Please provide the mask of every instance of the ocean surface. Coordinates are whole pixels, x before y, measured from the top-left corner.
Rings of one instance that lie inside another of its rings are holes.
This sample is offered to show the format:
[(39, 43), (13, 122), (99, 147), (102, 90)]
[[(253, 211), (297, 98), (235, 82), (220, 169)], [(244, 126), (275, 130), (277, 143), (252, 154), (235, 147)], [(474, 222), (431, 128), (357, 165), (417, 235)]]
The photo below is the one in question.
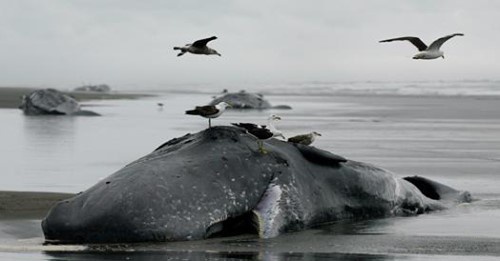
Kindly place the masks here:
[[(240, 111), (231, 110), (211, 122), (215, 125), (224, 125), (234, 122), (248, 122), (265, 123), (269, 114), (276, 113), (284, 119), (276, 125), (287, 136), (317, 131), (323, 134), (313, 145), (351, 159), (375, 164), (403, 176), (418, 174), (472, 193), (476, 201), (447, 210), (411, 217), (339, 222), (320, 228), (284, 235), (274, 239), (262, 240), (252, 236), (161, 244), (132, 245), (116, 249), (112, 252), (87, 252), (80, 246), (42, 246), (43, 238), (38, 220), (0, 220), (0, 260), (220, 260), (497, 260), (500, 256), (500, 112), (500, 91), (495, 82), (488, 82), (491, 86), (477, 88), (474, 93), (466, 88), (455, 93), (443, 90), (454, 88), (447, 83), (439, 90), (410, 93), (411, 83), (391, 92), (376, 87), (377, 83), (362, 83), (359, 88), (342, 89), (321, 83), (312, 83), (308, 92), (303, 92), (305, 86), (285, 86), (268, 91), (266, 97), (273, 105), (286, 104), (292, 106), (292, 110)], [(153, 91), (159, 96), (133, 100), (113, 100), (91, 101), (83, 103), (86, 108), (101, 113), (102, 117), (30, 117), (15, 109), (0, 109), (1, 132), (0, 139), (0, 190), (23, 191), (80, 192), (138, 158), (147, 154), (166, 141), (185, 134), (197, 132), (207, 127), (208, 121), (201, 117), (185, 115), (184, 110), (207, 103), (221, 90), (194, 88), (171, 91)], [(466, 82), (459, 88), (475, 82)], [(161, 109), (158, 102), (166, 104)]]
[(337, 82), (323, 81), (279, 82), (273, 83), (265, 82), (259, 83), (253, 82), (233, 84), (228, 83), (222, 84), (192, 84), (175, 84), (167, 86), (162, 85), (156, 86), (121, 86), (124, 90), (128, 90), (132, 91), (145, 88), (149, 90), (161, 92), (168, 90), (172, 92), (205, 93), (210, 94), (219, 92), (224, 89), (233, 91), (244, 90), (258, 92), (265, 94), (288, 95), (327, 95), (350, 94), (373, 94), (400, 95), (419, 95), (444, 96), (448, 95), (461, 96), (476, 96), (481, 95), (496, 96), (500, 96), (500, 80), (485, 80), (467, 80), (445, 81), (341, 81)]

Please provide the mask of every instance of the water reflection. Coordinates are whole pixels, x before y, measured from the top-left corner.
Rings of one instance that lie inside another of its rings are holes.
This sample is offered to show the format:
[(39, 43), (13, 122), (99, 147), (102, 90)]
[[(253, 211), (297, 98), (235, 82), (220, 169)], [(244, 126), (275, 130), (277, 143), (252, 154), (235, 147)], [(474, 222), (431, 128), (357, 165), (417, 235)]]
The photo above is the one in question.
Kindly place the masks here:
[(53, 116), (27, 116), (23, 118), (23, 130), (26, 141), (25, 147), (29, 150), (37, 148), (37, 150), (42, 149), (46, 152), (55, 151), (59, 153), (61, 148), (67, 148), (73, 142), (70, 142), (74, 139), (75, 133), (75, 123), (76, 119), (75, 117)]
[(394, 260), (394, 256), (384, 255), (353, 254), (335, 253), (280, 253), (258, 252), (215, 252), (193, 251), (184, 251), (180, 252), (174, 251), (168, 251), (164, 252), (135, 252), (105, 253), (79, 253), (57, 252), (47, 252), (48, 260), (58, 261), (63, 260), (125, 260), (149, 261), (164, 260), (212, 260), (216, 261), (243, 260), (252, 260), (273, 261), (290, 260), (295, 261), (306, 260), (310, 261), (317, 260), (364, 260), (371, 261)]
[(324, 235), (382, 235), (387, 234), (392, 232), (390, 231), (379, 228), (387, 228), (392, 226), (400, 218), (396, 217), (389, 217), (385, 218), (366, 220), (345, 220), (331, 223), (317, 228), (320, 232), (317, 234)]
[(77, 134), (77, 117), (55, 116), (24, 116), (22, 119), (22, 129), (23, 136), (19, 140), (19, 145), (22, 148), (19, 157), (22, 161), (17, 165), (16, 171), (21, 172), (13, 178), (10, 182), (14, 184), (19, 184), (24, 187), (43, 187), (44, 190), (61, 187), (59, 190), (66, 190), (66, 184), (72, 184), (68, 182), (59, 184), (53, 180), (64, 181), (70, 178), (70, 174), (74, 165), (75, 145), (75, 138)]

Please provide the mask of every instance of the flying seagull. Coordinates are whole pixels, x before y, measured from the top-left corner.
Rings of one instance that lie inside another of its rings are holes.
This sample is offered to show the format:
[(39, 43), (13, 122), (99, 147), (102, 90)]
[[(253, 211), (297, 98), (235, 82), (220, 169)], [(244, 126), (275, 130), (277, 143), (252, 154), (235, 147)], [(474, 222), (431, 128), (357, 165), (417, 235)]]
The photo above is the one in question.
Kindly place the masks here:
[(226, 109), (227, 107), (231, 107), (231, 105), (225, 102), (221, 102), (215, 105), (200, 106), (196, 106), (195, 109), (186, 111), (185, 113), (191, 115), (198, 115), (209, 119), (209, 128), (211, 128), (211, 120), (212, 118), (216, 118), (222, 114)]
[(180, 50), (181, 52), (176, 56), (180, 56), (188, 52), (195, 54), (216, 55), (222, 56), (217, 51), (211, 48), (206, 46), (208, 42), (217, 39), (216, 35), (211, 37), (207, 38), (198, 40), (190, 44), (187, 44), (183, 47), (175, 47), (172, 49), (176, 50)]
[(431, 43), (428, 47), (422, 40), (417, 37), (408, 36), (383, 40), (378, 42), (384, 43), (382, 42), (403, 41), (407, 40), (411, 42), (415, 46), (416, 46), (419, 52), (413, 56), (413, 59), (435, 59), (441, 57), (444, 59), (444, 53), (439, 50), (443, 43), (455, 36), (465, 36), (461, 33), (456, 33), (454, 34), (448, 35), (440, 38)]
[(305, 145), (309, 145), (312, 144), (317, 136), (323, 136), (319, 133), (314, 131), (312, 132), (307, 134), (299, 135), (292, 137), (291, 136), (288, 140), (288, 142)]
[(281, 117), (273, 114), (268, 119), (268, 124), (269, 128), (265, 125), (258, 125), (251, 123), (232, 123), (232, 125), (242, 128), (246, 129), (248, 133), (254, 136), (258, 139), (259, 151), (264, 154), (267, 153), (263, 147), (263, 141), (273, 137), (281, 137), (285, 139), (284, 135), (280, 131), (275, 128), (273, 122), (281, 119)]

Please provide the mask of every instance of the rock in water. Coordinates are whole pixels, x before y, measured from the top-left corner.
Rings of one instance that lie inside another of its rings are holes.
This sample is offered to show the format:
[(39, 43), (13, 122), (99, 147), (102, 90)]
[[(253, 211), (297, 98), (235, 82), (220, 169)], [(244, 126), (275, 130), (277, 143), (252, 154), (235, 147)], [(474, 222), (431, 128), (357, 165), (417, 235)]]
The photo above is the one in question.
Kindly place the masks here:
[(81, 110), (79, 103), (73, 98), (54, 89), (43, 89), (41, 90), (37, 90), (27, 95), (23, 96), (22, 102), (19, 108), (23, 110), (26, 115), (86, 115), (90, 116), (99, 115), (99, 114), (89, 111)]
[(41, 223), (47, 242), (70, 243), (95, 243), (196, 240), (211, 237), (253, 232), (266, 239), (290, 231), (301, 230), (337, 220), (382, 217), (397, 215), (415, 215), (427, 211), (445, 208), (470, 199), (470, 195), (424, 178), (412, 177), (407, 180), (398, 178), (392, 173), (365, 163), (352, 161), (310, 146), (302, 146), (274, 139), (263, 141), (268, 154), (259, 153), (256, 138), (239, 128), (226, 126), (219, 126), (174, 139), (164, 144), (151, 153), (129, 164), (82, 193), (55, 205)]

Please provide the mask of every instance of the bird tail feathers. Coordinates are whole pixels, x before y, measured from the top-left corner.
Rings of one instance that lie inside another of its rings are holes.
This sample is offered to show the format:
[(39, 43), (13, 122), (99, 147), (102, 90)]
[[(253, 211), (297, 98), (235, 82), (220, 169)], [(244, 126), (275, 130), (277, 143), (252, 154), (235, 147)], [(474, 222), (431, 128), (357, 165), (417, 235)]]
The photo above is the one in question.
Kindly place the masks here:
[(188, 110), (184, 113), (191, 115), (199, 115), (199, 112), (196, 110)]

